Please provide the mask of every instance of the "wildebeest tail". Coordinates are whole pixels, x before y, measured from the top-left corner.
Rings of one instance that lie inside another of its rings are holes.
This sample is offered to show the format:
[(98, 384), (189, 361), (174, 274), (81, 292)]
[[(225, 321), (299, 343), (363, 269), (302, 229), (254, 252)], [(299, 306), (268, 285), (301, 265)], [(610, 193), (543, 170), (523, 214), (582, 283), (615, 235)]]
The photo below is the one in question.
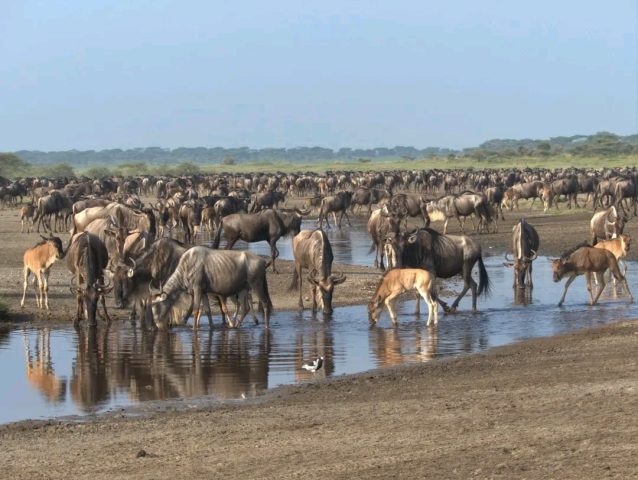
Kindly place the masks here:
[(223, 228), (223, 222), (220, 222), (219, 226), (216, 232), (212, 247), (212, 248), (217, 249), (219, 248), (221, 240), (221, 236)]
[(486, 269), (481, 255), (478, 258), (479, 276), (478, 295), (489, 296), (491, 292), (491, 283)]

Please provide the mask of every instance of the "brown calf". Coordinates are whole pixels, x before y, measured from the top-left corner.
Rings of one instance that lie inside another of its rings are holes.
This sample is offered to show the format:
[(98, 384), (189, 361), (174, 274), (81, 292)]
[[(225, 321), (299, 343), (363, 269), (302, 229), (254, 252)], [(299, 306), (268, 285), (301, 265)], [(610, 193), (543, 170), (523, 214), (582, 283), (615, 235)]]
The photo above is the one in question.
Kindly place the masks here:
[[(623, 262), (623, 275), (626, 275), (627, 266), (624, 260), (626, 257), (630, 248), (631, 238), (628, 234), (623, 234), (613, 239), (600, 241), (593, 247), (596, 248), (603, 249), (611, 252), (615, 257), (618, 262), (619, 268), (621, 264), (621, 259)], [(597, 285), (598, 280), (596, 275), (595, 280)]]
[(560, 258), (553, 261), (552, 266), (553, 276), (554, 282), (558, 282), (565, 276), (569, 276), (565, 286), (563, 294), (559, 303), (559, 307), (563, 303), (568, 289), (570, 285), (577, 276), (584, 274), (586, 275), (587, 288), (590, 296), (590, 305), (596, 304), (600, 296), (606, 285), (604, 277), (600, 275), (601, 287), (594, 298), (591, 285), (591, 274), (603, 274), (608, 268), (613, 275), (623, 286), (626, 290), (632, 303), (633, 298), (625, 278), (620, 271), (616, 258), (610, 251), (600, 248), (596, 248), (589, 246), (581, 246), (567, 252)]
[(50, 268), (57, 259), (61, 259), (65, 256), (61, 239), (50, 234), (49, 238), (41, 236), (44, 240), (26, 251), (23, 258), (24, 269), (23, 270), (23, 295), (20, 306), (24, 308), (26, 292), (28, 285), (28, 280), (31, 273), (37, 278), (36, 299), (37, 307), (49, 310), (48, 297), (48, 279)]
[[(396, 297), (405, 292), (413, 290), (417, 290), (428, 306), (428, 315), (427, 326), (431, 325), (433, 315), (434, 317), (434, 324), (438, 325), (438, 313), (437, 298), (435, 290), (435, 275), (427, 270), (410, 268), (402, 269), (397, 268), (387, 271), (381, 279), (372, 299), (368, 306), (369, 318), (371, 323), (376, 324), (379, 318), (382, 307), (384, 303), (391, 317), (393, 325), (397, 326), (397, 317), (396, 313), (393, 309), (392, 302)], [(420, 301), (417, 296), (417, 303)]]
[(31, 233), (30, 232), (33, 226), (33, 221), (35, 213), (36, 208), (33, 204), (29, 204), (20, 208), (19, 214), (21, 222), (21, 233), (24, 233), (24, 227), (26, 222), (27, 228), (27, 233)]

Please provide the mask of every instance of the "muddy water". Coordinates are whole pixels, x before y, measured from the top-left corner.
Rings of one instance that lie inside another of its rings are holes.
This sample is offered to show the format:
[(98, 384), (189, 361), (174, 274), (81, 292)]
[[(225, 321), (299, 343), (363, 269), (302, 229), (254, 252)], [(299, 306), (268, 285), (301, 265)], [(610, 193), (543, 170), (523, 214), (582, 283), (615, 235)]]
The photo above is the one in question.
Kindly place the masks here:
[[(511, 271), (503, 267), (501, 257), (487, 257), (486, 263), (492, 283), (493, 296), (479, 301), (480, 313), (466, 312), (470, 305), (469, 296), (461, 302), (461, 314), (442, 316), (438, 328), (428, 328), (413, 315), (414, 301), (406, 300), (401, 308), (398, 328), (392, 329), (386, 313), (377, 327), (369, 327), (365, 306), (337, 308), (332, 318), (314, 317), (309, 313), (277, 312), (271, 320), (271, 328), (268, 332), (247, 322), (241, 330), (231, 331), (217, 326), (211, 330), (205, 325), (197, 334), (185, 327), (164, 334), (127, 323), (114, 324), (108, 331), (102, 326), (92, 333), (67, 327), (0, 331), (0, 423), (23, 419), (92, 414), (146, 401), (207, 396), (222, 400), (256, 396), (275, 386), (411, 362), (417, 362), (474, 352), (532, 337), (553, 335), (638, 315), (638, 306), (608, 293), (601, 298), (601, 306), (589, 307), (582, 277), (572, 284), (565, 306), (560, 308), (556, 305), (563, 286), (552, 283), (549, 259), (539, 258), (534, 264), (535, 287), (531, 297), (514, 298)], [(368, 264), (372, 259), (366, 254), (368, 241), (359, 228), (330, 232), (338, 262)], [(299, 368), (303, 363), (319, 356), (325, 356), (325, 367), (314, 375)], [(630, 263), (628, 275), (630, 285), (636, 285), (638, 270)], [(453, 291), (460, 288), (460, 282), (452, 281), (448, 285)], [(282, 241), (280, 249), (285, 259), (288, 251)]]

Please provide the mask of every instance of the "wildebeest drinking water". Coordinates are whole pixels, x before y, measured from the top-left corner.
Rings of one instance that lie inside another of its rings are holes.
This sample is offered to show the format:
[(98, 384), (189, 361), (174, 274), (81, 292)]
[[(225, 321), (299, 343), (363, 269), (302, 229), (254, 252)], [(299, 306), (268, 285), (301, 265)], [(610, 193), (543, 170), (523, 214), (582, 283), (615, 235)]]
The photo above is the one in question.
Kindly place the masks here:
[(525, 219), (521, 219), (512, 229), (513, 258), (509, 259), (506, 252), (505, 257), (507, 263), (504, 265), (514, 268), (514, 276), (513, 287), (524, 288), (528, 286), (533, 289), (532, 274), (532, 263), (536, 259), (540, 243), (538, 234), (533, 226), (528, 223)]
[[(568, 288), (577, 276), (584, 274), (586, 275), (587, 290), (590, 296), (590, 305), (596, 304), (606, 285), (603, 274), (608, 268), (613, 275), (623, 286), (628, 294), (630, 303), (634, 300), (625, 278), (620, 271), (616, 258), (612, 253), (604, 249), (598, 249), (594, 247), (586, 245), (582, 245), (574, 248), (566, 252), (558, 259), (553, 260), (552, 265), (553, 276), (554, 282), (558, 282), (565, 276), (569, 277), (565, 285), (563, 294), (559, 302), (559, 306), (563, 304)], [(593, 294), (591, 283), (591, 274), (597, 275), (600, 283), (600, 288), (596, 295)]]

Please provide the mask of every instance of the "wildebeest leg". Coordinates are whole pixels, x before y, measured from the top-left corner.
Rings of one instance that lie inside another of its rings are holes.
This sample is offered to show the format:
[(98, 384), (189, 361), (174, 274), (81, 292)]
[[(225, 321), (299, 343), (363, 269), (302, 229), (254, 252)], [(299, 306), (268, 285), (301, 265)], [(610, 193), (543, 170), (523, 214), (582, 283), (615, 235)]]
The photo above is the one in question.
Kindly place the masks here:
[(536, 199), (536, 197), (532, 197), (532, 201), (530, 207), (530, 211), (532, 210)]
[(342, 213), (342, 219), (345, 214), (346, 221), (347, 219), (348, 224), (350, 227), (352, 226), (350, 220), (349, 221), (349, 216), (346, 210), (345, 209)]
[[(587, 272), (585, 273), (586, 281), (586, 288), (589, 294), (590, 300), (590, 305), (594, 305), (594, 297), (592, 292), (591, 279), (592, 274), (591, 272)], [(597, 275), (598, 276), (596, 272), (593, 273), (593, 277), (597, 279)]]
[(477, 311), (477, 284), (473, 279), (471, 275), (472, 267), (465, 263), (463, 269), (464, 287), (462, 291), (452, 304), (451, 309), (455, 311), (458, 305), (469, 289), (473, 290), (472, 291), (472, 307), (473, 311)]
[[(438, 323), (438, 311), (437, 302), (431, 298), (430, 292), (423, 288), (419, 288), (421, 289), (417, 289), (418, 294), (421, 296), (428, 307), (428, 319), (426, 324), (427, 326), (431, 325), (433, 313), (434, 315), (434, 324), (437, 325)], [(419, 297), (417, 295), (417, 300)]]
[(112, 323), (111, 322), (111, 319), (107, 311), (106, 303), (105, 298), (105, 294), (101, 293), (100, 296), (102, 307), (104, 312), (104, 316), (108, 324)]
[(49, 273), (45, 270), (41, 275), (42, 284), (41, 285), (41, 289), (43, 293), (44, 298), (44, 302), (43, 309), (44, 307), (47, 311), (49, 310), (48, 297), (48, 279)]
[[(605, 278), (603, 273), (601, 276), (600, 274), (600, 287), (594, 299), (592, 300), (591, 305), (595, 305), (597, 303), (600, 296), (604, 290), (606, 286)], [(589, 285), (590, 282), (588, 277), (587, 283), (588, 281), (588, 289), (592, 290), (591, 289), (591, 285)], [(594, 273), (595, 276), (598, 273)]]
[(23, 274), (23, 296), (21, 302), (21, 307), (24, 307), (25, 301), (26, 291), (28, 287), (28, 282), (30, 271), (28, 267), (24, 267)]
[(276, 246), (276, 239), (270, 242), (271, 249), (272, 267), (273, 273), (279, 273), (276, 268), (275, 263), (275, 259), (279, 256), (279, 252)]
[(397, 326), (397, 317), (396, 313), (393, 308), (393, 300), (400, 294), (398, 293), (393, 293), (386, 297), (386, 298), (384, 302), (388, 311), (390, 315), (393, 326)]
[(566, 294), (569, 287), (576, 277), (575, 275), (573, 276), (572, 276), (566, 281), (563, 294), (559, 302), (558, 306), (561, 306), (563, 303), (565, 299)]
[(447, 234), (447, 228), (449, 220), (450, 217), (446, 217), (446, 219), (444, 223), (443, 233), (444, 235)]
[(529, 288), (533, 289), (532, 270), (533, 263), (531, 262), (530, 261), (528, 266), (527, 273), (527, 277), (528, 277), (527, 281), (529, 285)]
[(298, 280), (298, 284), (297, 286), (299, 293), (299, 297), (298, 306), (300, 311), (303, 311), (304, 308), (302, 290), (302, 268), (300, 264), (296, 263), (295, 267)]
[(421, 296), (418, 294), (421, 293), (417, 291), (415, 297), (416, 295), (416, 298), (415, 315), (420, 317), (420, 300)]
[(341, 215), (338, 221), (337, 219), (336, 212), (332, 212), (334, 223), (338, 228), (341, 228), (341, 220), (342, 216)]
[(200, 286), (194, 286), (193, 291), (193, 296), (192, 301), (194, 309), (194, 313), (193, 318), (194, 318), (193, 325), (193, 329), (196, 330), (199, 328), (199, 324), (201, 313), (201, 309), (202, 291)]
[(317, 286), (313, 284), (311, 288), (312, 304), (312, 311), (313, 315), (315, 315), (317, 310), (318, 305), (317, 304)]

